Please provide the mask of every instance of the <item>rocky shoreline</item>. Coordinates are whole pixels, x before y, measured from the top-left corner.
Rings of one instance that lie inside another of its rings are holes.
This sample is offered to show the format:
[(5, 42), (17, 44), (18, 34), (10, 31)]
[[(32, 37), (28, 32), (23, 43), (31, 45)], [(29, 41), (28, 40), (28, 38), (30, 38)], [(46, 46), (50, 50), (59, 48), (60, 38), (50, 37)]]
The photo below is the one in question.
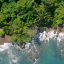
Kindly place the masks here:
[[(41, 28), (37, 29), (39, 28), (35, 29), (37, 30), (37, 34), (38, 33), (45, 31), (48, 32), (52, 30), (54, 30), (54, 32), (61, 33), (59, 32), (64, 32), (64, 27), (51, 28), (44, 27), (44, 29), (39, 29)], [(6, 43), (11, 42), (11, 37), (8, 35), (3, 36), (5, 37), (0, 37), (0, 45)]]
[[(37, 62), (36, 61), (39, 57), (38, 58), (39, 55), (35, 45), (34, 41), (33, 39), (31, 43), (26, 42), (25, 44), (19, 45), (18, 45), (15, 43), (7, 42), (9, 43), (5, 42), (4, 41), (1, 45), (0, 43), (0, 51), (3, 51), (7, 49), (11, 46), (15, 46), (16, 44), (16, 47), (18, 50), (25, 49), (27, 52), (29, 56), (29, 58), (31, 58), (33, 62)], [(59, 27), (58, 29), (46, 28), (47, 29), (42, 32), (39, 32), (39, 37), (38, 35), (39, 42), (43, 42), (42, 43), (49, 41), (49, 39), (54, 38), (56, 38), (58, 43), (56, 44), (59, 46), (61, 41), (64, 37), (64, 28), (60, 29)], [(61, 49), (61, 54), (64, 55), (63, 52), (64, 54), (64, 47), (62, 48)], [(37, 42), (37, 44), (38, 44), (38, 43)]]

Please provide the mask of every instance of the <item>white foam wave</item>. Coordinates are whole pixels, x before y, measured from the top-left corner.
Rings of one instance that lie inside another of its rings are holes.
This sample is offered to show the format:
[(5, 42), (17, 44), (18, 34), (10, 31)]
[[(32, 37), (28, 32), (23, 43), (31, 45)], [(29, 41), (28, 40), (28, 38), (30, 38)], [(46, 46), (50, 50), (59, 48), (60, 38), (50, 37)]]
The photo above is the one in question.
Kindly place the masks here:
[(58, 34), (57, 41), (60, 42), (63, 38), (64, 40), (64, 32), (62, 32)]
[(47, 40), (48, 42), (49, 38), (47, 36), (47, 32), (45, 30), (44, 32), (39, 34), (39, 40), (42, 41), (46, 41)]
[(49, 41), (49, 39), (53, 38), (57, 38), (58, 43), (59, 42), (63, 39), (64, 39), (64, 32), (60, 32), (59, 35), (56, 31), (55, 33), (54, 30), (49, 31), (48, 33), (45, 31), (39, 34), (39, 38), (40, 42), (43, 41), (41, 42), (45, 41)]
[(3, 51), (9, 48), (12, 44), (10, 43), (5, 43), (2, 45), (0, 45), (0, 51)]
[(16, 56), (14, 54), (12, 57), (12, 61), (13, 63), (17, 63), (17, 61), (18, 61)]
[(28, 50), (31, 44), (32, 43), (26, 43), (25, 48), (27, 50)]

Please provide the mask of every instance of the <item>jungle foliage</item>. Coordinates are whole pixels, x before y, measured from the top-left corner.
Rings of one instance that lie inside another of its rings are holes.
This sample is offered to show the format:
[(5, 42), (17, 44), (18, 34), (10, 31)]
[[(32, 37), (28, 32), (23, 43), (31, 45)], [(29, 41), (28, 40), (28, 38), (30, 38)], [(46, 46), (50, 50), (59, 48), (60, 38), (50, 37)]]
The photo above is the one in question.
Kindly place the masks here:
[(0, 28), (4, 30), (2, 31), (0, 31), (2, 33), (1, 35), (2, 37), (2, 34), (6, 34), (11, 36), (12, 41), (18, 42), (20, 43), (22, 42), (31, 41), (32, 37), (34, 37), (34, 36), (36, 33), (37, 32), (35, 28), (34, 30), (35, 27), (41, 28), (46, 27), (56, 27), (60, 24), (64, 23), (64, 0), (0, 0)]

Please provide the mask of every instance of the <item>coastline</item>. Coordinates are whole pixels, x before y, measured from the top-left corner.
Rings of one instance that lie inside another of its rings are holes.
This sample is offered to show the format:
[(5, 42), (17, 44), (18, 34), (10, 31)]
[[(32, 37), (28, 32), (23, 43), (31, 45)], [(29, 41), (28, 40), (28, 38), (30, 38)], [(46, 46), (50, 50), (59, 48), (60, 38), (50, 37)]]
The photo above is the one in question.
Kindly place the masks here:
[[(55, 33), (56, 31), (59, 35), (60, 32), (64, 32), (64, 27), (51, 28), (49, 28), (45, 27), (43, 31), (49, 32), (54, 30)], [(0, 45), (3, 45), (5, 43), (10, 43), (11, 41), (11, 36), (7, 35), (4, 36), (6, 37), (0, 37)]]
[[(56, 37), (56, 38), (59, 38), (58, 40), (61, 39), (61, 37), (63, 37), (62, 34), (64, 34), (64, 28), (61, 29), (61, 28), (53, 29), (53, 28), (48, 28), (46, 29), (41, 33), (43, 37), (42, 38), (41, 40), (42, 40), (42, 42), (48, 39), (48, 40), (51, 39), (51, 38)], [(39, 54), (34, 44), (34, 42), (32, 41), (32, 44), (28, 42), (28, 43), (25, 44), (25, 48), (24, 48), (27, 52), (29, 54), (29, 58), (32, 59), (33, 62), (36, 63), (39, 57)], [(7, 40), (4, 40), (4, 42), (2, 41), (2, 44), (0, 44), (0, 51), (3, 51), (9, 48), (11, 45), (13, 45), (9, 39), (10, 37), (6, 35), (5, 38), (2, 38)], [(18, 50), (21, 50), (22, 48), (21, 49), (17, 46), (16, 47)], [(60, 38), (59, 38), (59, 33), (61, 36), (60, 36)], [(57, 37), (55, 36), (58, 35)], [(61, 35), (60, 33), (62, 33)], [(57, 34), (56, 34), (57, 31)], [(5, 42), (5, 41), (7, 41)], [(47, 35), (47, 36), (46, 36)], [(38, 37), (39, 38), (39, 37)], [(60, 42), (60, 41), (59, 41)], [(59, 44), (59, 43), (58, 43)], [(23, 45), (22, 45), (23, 46)], [(64, 50), (64, 49), (63, 50)]]

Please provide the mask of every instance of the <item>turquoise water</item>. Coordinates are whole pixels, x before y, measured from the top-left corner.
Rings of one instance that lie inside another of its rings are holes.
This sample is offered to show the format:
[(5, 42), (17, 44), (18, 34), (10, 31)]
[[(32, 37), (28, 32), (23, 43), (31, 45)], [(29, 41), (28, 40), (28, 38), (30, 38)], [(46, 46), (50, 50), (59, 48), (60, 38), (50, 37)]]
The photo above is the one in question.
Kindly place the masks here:
[(56, 41), (52, 40), (49, 40), (51, 41), (44, 46), (43, 45), (43, 49), (42, 50), (42, 46), (40, 52), (40, 57), (37, 63), (38, 64), (64, 64), (64, 60), (61, 56), (60, 50), (57, 46)]
[[(56, 40), (50, 40), (50, 42), (48, 42), (45, 44), (43, 44), (39, 46), (37, 46), (37, 48), (39, 52), (39, 58), (37, 62), (35, 63), (38, 64), (64, 64), (64, 59), (61, 57), (60, 48), (57, 47), (57, 43)], [(12, 46), (9, 50), (10, 53), (8, 55), (7, 51), (1, 52), (0, 53), (0, 64), (33, 64), (32, 60), (31, 60), (26, 52), (24, 52), (17, 50), (13, 47)], [(16, 56), (17, 60), (18, 60), (17, 63), (13, 63), (12, 61), (12, 57), (11, 59), (10, 56), (11, 54)], [(11, 51), (12, 49), (12, 53)], [(10, 51), (10, 49), (11, 49), (11, 50)]]
[(0, 64), (9, 64), (8, 59), (9, 59), (7, 53), (5, 52), (0, 52)]

